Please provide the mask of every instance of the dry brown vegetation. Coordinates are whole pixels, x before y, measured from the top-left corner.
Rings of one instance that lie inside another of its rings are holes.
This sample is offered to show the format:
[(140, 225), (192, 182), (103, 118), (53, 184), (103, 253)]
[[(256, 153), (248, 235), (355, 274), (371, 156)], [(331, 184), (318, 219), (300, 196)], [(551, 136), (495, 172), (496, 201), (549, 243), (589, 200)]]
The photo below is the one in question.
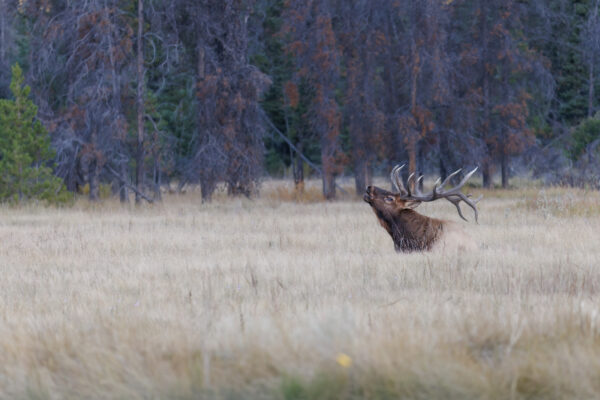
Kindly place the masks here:
[[(379, 227), (368, 205), (360, 201), (294, 203), (277, 198), (278, 184), (268, 183), (262, 200), (221, 200), (202, 206), (196, 193), (167, 197), (162, 205), (129, 210), (111, 202), (91, 207), (86, 201), (65, 209), (0, 207), (0, 398), (228, 398), (343, 399), (353, 398), (468, 399), (590, 399), (600, 394), (600, 196), (597, 192), (532, 188), (506, 192), (487, 192), (480, 206), (480, 225), (462, 223), (479, 244), (479, 250), (470, 254), (453, 250), (423, 254), (397, 254), (387, 233)], [(420, 213), (460, 221), (452, 204), (423, 204)]]

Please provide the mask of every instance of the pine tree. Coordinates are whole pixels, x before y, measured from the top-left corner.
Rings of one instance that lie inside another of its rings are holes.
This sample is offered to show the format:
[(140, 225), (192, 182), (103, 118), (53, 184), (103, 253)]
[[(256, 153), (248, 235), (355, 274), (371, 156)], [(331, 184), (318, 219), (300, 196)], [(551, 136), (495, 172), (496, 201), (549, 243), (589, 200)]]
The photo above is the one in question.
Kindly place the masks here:
[(31, 88), (25, 85), (21, 68), (16, 64), (12, 69), (12, 79), (10, 87), (14, 100), (0, 100), (0, 201), (6, 201), (14, 203), (30, 200), (43, 200), (49, 203), (63, 203), (67, 201), (69, 196), (62, 180), (52, 174), (51, 163), (54, 153), (50, 146), (49, 135), (37, 117), (37, 108), (29, 98)]

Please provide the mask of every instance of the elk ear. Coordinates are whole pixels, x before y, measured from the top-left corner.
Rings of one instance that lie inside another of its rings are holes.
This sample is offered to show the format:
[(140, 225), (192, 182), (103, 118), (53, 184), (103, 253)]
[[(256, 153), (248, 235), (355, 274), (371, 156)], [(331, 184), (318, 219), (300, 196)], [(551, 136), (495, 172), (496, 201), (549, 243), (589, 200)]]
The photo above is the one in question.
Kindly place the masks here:
[(404, 208), (407, 209), (413, 209), (419, 206), (422, 203), (419, 201), (406, 201), (404, 205)]

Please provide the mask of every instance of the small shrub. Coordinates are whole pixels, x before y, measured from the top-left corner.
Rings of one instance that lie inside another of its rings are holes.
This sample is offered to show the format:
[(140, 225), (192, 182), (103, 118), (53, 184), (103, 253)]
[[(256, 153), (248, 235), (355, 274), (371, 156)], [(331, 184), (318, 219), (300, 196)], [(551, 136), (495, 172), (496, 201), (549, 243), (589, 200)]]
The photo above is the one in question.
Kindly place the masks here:
[(18, 203), (41, 200), (49, 203), (60, 204), (68, 201), (73, 198), (67, 191), (63, 181), (52, 174), (52, 161), (54, 153), (50, 146), (49, 135), (37, 117), (37, 108), (29, 98), (30, 87), (25, 85), (22, 71), (19, 66), (15, 65), (12, 70), (13, 76), (10, 87), (15, 100), (0, 100), (0, 201), (12, 203)]

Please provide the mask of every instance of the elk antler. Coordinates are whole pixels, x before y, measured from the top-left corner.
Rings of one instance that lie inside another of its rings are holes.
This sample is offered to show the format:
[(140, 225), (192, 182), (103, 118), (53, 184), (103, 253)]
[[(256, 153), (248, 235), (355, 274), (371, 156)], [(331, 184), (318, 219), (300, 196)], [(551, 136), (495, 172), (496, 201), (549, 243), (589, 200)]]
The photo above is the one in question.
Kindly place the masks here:
[(401, 165), (396, 165), (392, 170), (390, 176), (393, 185), (396, 191), (402, 195), (402, 196), (406, 195), (410, 195), (410, 191), (407, 191), (404, 186), (401, 178), (400, 171), (404, 168), (405, 164)]
[[(400, 173), (404, 165), (394, 167), (391, 174), (391, 180), (403, 200), (408, 200), (416, 202), (430, 202), (442, 198), (444, 198), (453, 204), (457, 209), (459, 216), (466, 221), (467, 220), (462, 213), (459, 204), (462, 201), (473, 209), (476, 222), (478, 219), (478, 211), (475, 204), (480, 201), (483, 195), (476, 199), (472, 199), (470, 194), (465, 195), (460, 191), (467, 181), (476, 171), (478, 167), (467, 173), (458, 185), (445, 191), (444, 188), (451, 178), (457, 175), (462, 169), (457, 170), (451, 174), (440, 184), (441, 179), (438, 178), (434, 185), (433, 190), (429, 193), (424, 194), (420, 192), (418, 188), (423, 176), (416, 178), (413, 172), (407, 179), (407, 189), (402, 182)], [(415, 194), (411, 193), (411, 181), (413, 181)]]

